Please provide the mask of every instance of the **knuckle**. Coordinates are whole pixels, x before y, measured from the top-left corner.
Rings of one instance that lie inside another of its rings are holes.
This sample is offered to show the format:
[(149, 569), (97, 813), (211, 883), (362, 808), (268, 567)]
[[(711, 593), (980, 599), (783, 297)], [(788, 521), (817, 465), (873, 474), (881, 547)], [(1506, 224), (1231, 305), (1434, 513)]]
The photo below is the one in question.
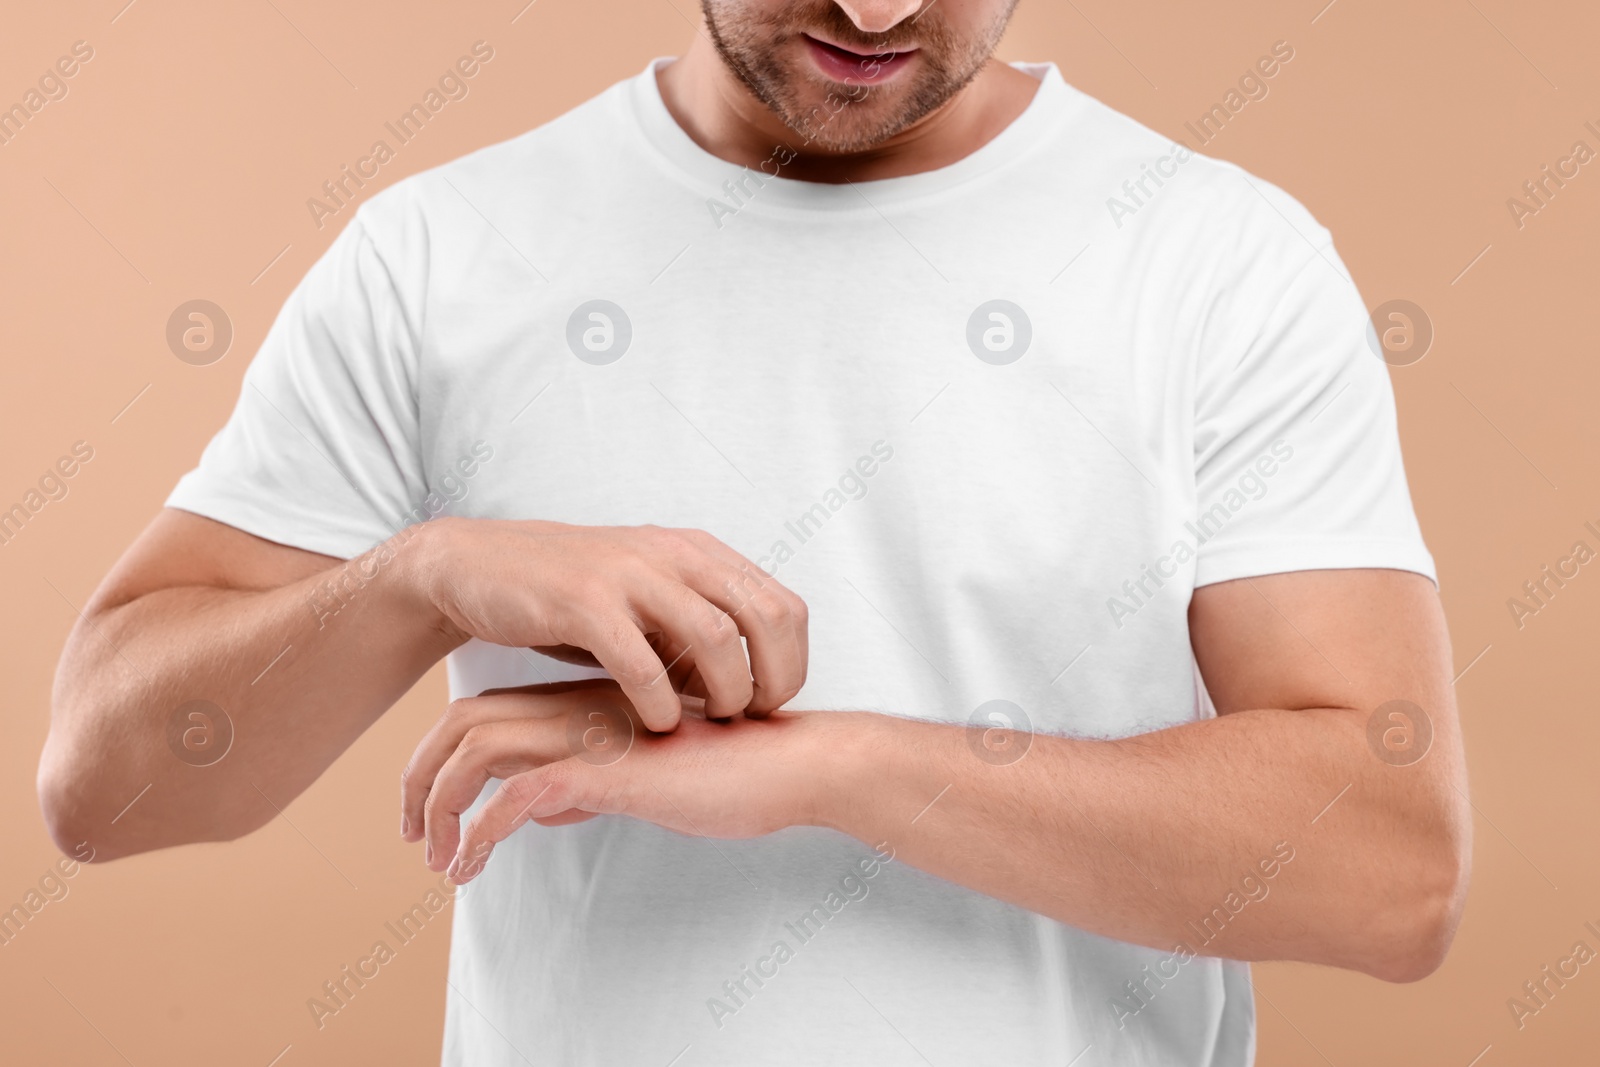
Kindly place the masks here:
[(785, 626), (791, 623), (793, 613), (790, 606), (783, 598), (766, 586), (757, 590), (748, 602), (752, 608), (763, 621), (772, 626)]
[(774, 580), (763, 570), (742, 556), (738, 556), (724, 564), (734, 576), (739, 587), (752, 592), (774, 585)]
[(564, 773), (556, 769), (556, 765), (551, 765), (537, 771), (516, 775), (504, 782), (501, 787), (513, 824), (518, 820), (536, 803), (543, 801), (558, 802), (563, 790)]
[(624, 686), (635, 687), (647, 687), (663, 672), (659, 663), (646, 661), (641, 658), (619, 666), (614, 672), (615, 679)]
[(787, 681), (782, 684), (775, 684), (769, 687), (763, 687), (761, 694), (762, 698), (761, 706), (767, 710), (775, 709), (784, 705), (797, 696), (801, 687), (797, 682)]
[(519, 807), (527, 803), (529, 796), (529, 784), (536, 774), (526, 773), (513, 776), (503, 781), (499, 788), (497, 795), (506, 804)]
[(489, 738), (489, 732), (486, 727), (481, 725), (471, 727), (465, 731), (457, 745), (456, 752), (464, 757), (474, 756), (481, 752)]
[[(621, 651), (633, 649), (634, 640), (641, 630), (638, 623), (628, 615), (610, 614), (590, 622), (590, 633), (601, 648)], [(629, 655), (630, 660), (637, 657)]]
[(675, 528), (672, 532), (681, 540), (696, 547), (707, 548), (720, 545), (719, 540), (705, 530), (697, 528)]
[(638, 535), (646, 547), (657, 550), (668, 549), (678, 543), (677, 531), (654, 524), (646, 524), (636, 527)]
[(661, 530), (658, 545), (662, 551), (677, 559), (708, 551), (708, 543), (715, 540), (703, 531), (692, 528), (669, 528)]
[(713, 607), (701, 615), (696, 628), (700, 639), (708, 646), (717, 650), (728, 650), (739, 643), (739, 629), (730, 616), (719, 609)]

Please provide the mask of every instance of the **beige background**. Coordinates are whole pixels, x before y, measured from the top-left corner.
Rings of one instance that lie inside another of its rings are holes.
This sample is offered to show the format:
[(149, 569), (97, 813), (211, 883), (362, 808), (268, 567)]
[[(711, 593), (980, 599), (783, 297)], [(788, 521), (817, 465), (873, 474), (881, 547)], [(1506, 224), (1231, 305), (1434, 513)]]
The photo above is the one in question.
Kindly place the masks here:
[[(1473, 890), (1455, 950), (1441, 973), (1408, 988), (1296, 964), (1258, 967), (1261, 1064), (1570, 1064), (1594, 1062), (1600, 1035), (1600, 965), (1590, 965), (1519, 1032), (1505, 1004), (1543, 965), (1556, 963), (1600, 916), (1600, 856), (1596, 844), (1600, 565), (1588, 567), (1518, 631), (1505, 603), (1529, 579), (1600, 522), (1594, 322), (1600, 163), (1590, 165), (1519, 231), (1505, 201), (1581, 138), (1600, 150), (1600, 69), (1593, 61), (1600, 11), (1587, 2), (1224, 0), (1208, 3), (1024, 0), (1003, 56), (1054, 61), (1074, 84), (1175, 138), (1280, 39), (1296, 57), (1207, 149), (1289, 189), (1330, 227), (1370, 306), (1401, 297), (1427, 309), (1438, 336), (1425, 360), (1393, 371), (1416, 506), (1440, 570), (1453, 635), (1478, 818)], [(686, 43), (696, 12), (690, 0), (504, 0), (457, 4), (371, 3), (74, 1), (0, 13), (0, 106), (18, 99), (78, 39), (95, 50), (68, 87), (0, 151), (0, 295), (5, 361), (0, 417), (0, 511), (17, 502), (76, 440), (90, 442), (95, 458), (1, 552), (5, 712), (0, 728), (0, 911), (21, 900), (55, 860), (32, 789), (53, 666), (75, 611), (228, 414), (246, 364), (286, 294), (349, 216), (317, 229), (304, 203), (479, 38), (495, 47), (495, 60), (379, 176), (381, 185), (540, 123)], [(438, 1061), (448, 930), (434, 923), (319, 1032), (305, 1003), (434, 881), (396, 834), (397, 772), (444, 697), (437, 670), (274, 823), (240, 843), (175, 850), (85, 869), (0, 952), (0, 1043), (7, 1063), (300, 1065)], [(231, 353), (210, 367), (180, 363), (164, 341), (167, 316), (194, 297), (220, 303), (236, 328)]]

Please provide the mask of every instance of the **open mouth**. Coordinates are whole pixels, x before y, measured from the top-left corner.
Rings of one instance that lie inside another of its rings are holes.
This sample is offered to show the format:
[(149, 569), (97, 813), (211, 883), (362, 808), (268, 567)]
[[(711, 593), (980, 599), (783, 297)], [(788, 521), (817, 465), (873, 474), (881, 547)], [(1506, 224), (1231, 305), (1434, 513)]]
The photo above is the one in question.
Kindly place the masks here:
[(916, 49), (879, 53), (856, 52), (821, 40), (808, 34), (803, 34), (809, 53), (820, 71), (831, 80), (854, 84), (874, 84), (886, 81), (907, 65), (916, 54)]

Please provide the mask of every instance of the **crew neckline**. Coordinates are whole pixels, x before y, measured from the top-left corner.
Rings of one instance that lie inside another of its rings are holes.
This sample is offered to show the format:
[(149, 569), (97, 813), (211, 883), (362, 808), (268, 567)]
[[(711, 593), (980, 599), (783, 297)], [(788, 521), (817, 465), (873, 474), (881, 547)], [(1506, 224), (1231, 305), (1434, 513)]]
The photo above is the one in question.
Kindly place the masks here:
[[(977, 177), (1012, 164), (1044, 142), (1049, 132), (1068, 115), (1078, 95), (1067, 85), (1054, 63), (1012, 63), (1013, 67), (1041, 82), (1026, 108), (993, 138), (966, 156), (948, 165), (908, 175), (859, 182), (823, 183), (765, 174), (760, 194), (752, 198), (747, 207), (762, 209), (874, 211), (888, 205), (932, 196), (966, 184)], [(699, 145), (678, 123), (665, 104), (657, 78), (658, 71), (676, 57), (656, 57), (632, 80), (626, 98), (633, 118), (658, 161), (698, 191), (720, 190), (723, 183), (747, 168), (719, 158)]]

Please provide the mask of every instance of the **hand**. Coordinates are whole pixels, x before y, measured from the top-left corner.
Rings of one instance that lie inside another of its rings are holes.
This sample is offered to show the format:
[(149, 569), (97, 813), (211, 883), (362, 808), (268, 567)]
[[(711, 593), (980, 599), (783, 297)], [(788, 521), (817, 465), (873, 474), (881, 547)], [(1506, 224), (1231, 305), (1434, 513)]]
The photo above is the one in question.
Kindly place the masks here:
[(797, 693), (805, 681), (807, 658), (807, 612), (802, 600), (737, 552), (703, 531), (639, 527), (585, 527), (538, 521), (446, 519), (425, 524), (425, 549), (415, 555), (414, 580), (446, 626), (464, 641), (472, 637), (511, 647), (547, 648), (559, 658), (594, 661), (609, 672), (650, 730), (672, 730), (680, 716), (679, 692), (704, 697), (706, 716), (758, 715), (775, 710)]
[[(477, 875), (493, 847), (528, 820), (552, 827), (607, 814), (630, 815), (687, 835), (747, 839), (789, 826), (816, 823), (834, 751), (822, 738), (843, 717), (829, 713), (776, 713), (764, 719), (709, 720), (695, 713), (695, 701), (689, 699), (679, 729), (668, 736), (647, 732), (617, 684), (602, 680), (494, 691), (454, 702), (419, 745), (402, 778), (402, 834), (408, 841), (426, 840), (425, 863), (463, 885)], [(459, 820), (491, 777), (503, 781), (463, 833)]]

